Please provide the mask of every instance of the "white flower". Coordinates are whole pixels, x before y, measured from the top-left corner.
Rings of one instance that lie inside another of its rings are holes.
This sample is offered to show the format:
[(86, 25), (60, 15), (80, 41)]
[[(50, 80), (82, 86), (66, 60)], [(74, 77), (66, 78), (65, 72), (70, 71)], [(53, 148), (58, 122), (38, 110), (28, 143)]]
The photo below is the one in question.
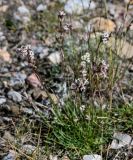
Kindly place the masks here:
[(85, 105), (81, 105), (80, 110), (83, 111), (85, 110)]
[(81, 57), (82, 61), (85, 61), (89, 63), (90, 61), (90, 56), (89, 52), (85, 52), (87, 53)]
[(107, 74), (109, 66), (104, 60), (100, 63), (102, 63), (101, 68), (101, 76), (104, 78), (108, 77), (107, 76)]
[(102, 40), (105, 45), (108, 41), (108, 39), (107, 38), (103, 38)]
[(108, 32), (104, 32), (102, 36), (102, 40), (105, 45), (107, 42), (108, 42), (110, 34)]
[(34, 53), (31, 48), (31, 45), (28, 45), (24, 46), (20, 46), (22, 47), (17, 50), (21, 53), (22, 56), (28, 58), (28, 62), (30, 63), (34, 63), (35, 61)]
[(86, 68), (86, 62), (85, 61), (81, 61), (81, 67)]
[(110, 35), (108, 32), (104, 32), (103, 34), (103, 38), (109, 38), (109, 34)]

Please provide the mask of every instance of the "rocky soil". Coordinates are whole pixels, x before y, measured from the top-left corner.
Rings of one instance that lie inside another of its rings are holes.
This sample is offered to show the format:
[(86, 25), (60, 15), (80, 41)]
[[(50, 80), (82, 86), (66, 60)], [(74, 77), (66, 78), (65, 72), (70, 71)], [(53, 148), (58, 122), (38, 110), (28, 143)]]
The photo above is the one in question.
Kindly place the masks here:
[[(128, 12), (126, 10), (127, 0), (119, 1), (109, 0), (105, 8), (105, 4), (95, 0), (88, 2), (88, 0), (83, 0), (83, 4), (78, 0), (47, 0), (43, 1), (39, 0), (11, 0), (13, 1), (5, 0), (0, 0), (0, 159), (5, 160), (16, 160), (16, 152), (23, 155), (21, 159), (29, 159), (28, 155), (36, 149), (35, 145), (37, 140), (33, 140), (32, 135), (26, 135), (22, 136), (22, 131), (18, 131), (17, 132), (16, 126), (18, 126), (20, 120), (24, 119), (28, 120), (32, 125), (32, 122), (41, 123), (41, 120), (37, 112), (47, 117), (50, 117), (51, 99), (54, 104), (63, 104), (64, 97), (67, 97), (67, 83), (64, 79), (64, 74), (58, 68), (61, 64), (61, 58), (56, 39), (58, 11), (63, 9), (67, 14), (67, 20), (71, 21), (73, 29), (75, 33), (79, 32), (79, 38), (86, 31), (90, 32), (93, 30), (100, 32), (106, 31), (115, 33), (121, 28), (123, 28), (122, 33), (128, 25), (129, 27), (124, 45), (119, 53), (120, 61), (123, 65), (127, 65), (130, 61), (126, 73), (126, 75), (122, 81), (124, 90), (123, 94), (124, 98), (119, 96), (118, 93), (114, 94), (115, 103), (129, 103), (133, 102), (133, 63), (132, 59), (133, 55), (133, 1), (131, 1)], [(38, 73), (40, 76), (40, 80), (29, 66), (27, 60), (21, 56), (18, 50), (22, 45), (27, 45), (27, 44), (31, 45), (31, 48), (35, 54), (37, 66), (38, 66)], [(120, 141), (117, 142), (113, 139), (111, 146), (114, 149), (120, 149), (119, 154), (126, 153), (127, 145), (133, 146), (132, 137), (127, 134), (117, 133), (113, 135)], [(96, 155), (86, 155), (82, 158), (85, 160), (100, 160), (102, 159), (100, 155), (95, 154)], [(57, 157), (50, 155), (50, 160), (57, 160)], [(20, 132), (20, 139), (17, 138), (17, 133)], [(133, 153), (130, 153), (130, 160), (133, 158)], [(18, 144), (18, 151), (14, 144)], [(114, 159), (117, 159), (119, 155), (115, 155)], [(39, 159), (44, 160), (45, 156)], [(26, 130), (25, 122), (23, 122)], [(121, 148), (125, 146), (125, 150)], [(26, 158), (22, 158), (26, 154)], [(71, 73), (70, 78), (73, 77)], [(68, 156), (63, 159), (66, 160)], [(107, 18), (105, 16), (107, 12)]]

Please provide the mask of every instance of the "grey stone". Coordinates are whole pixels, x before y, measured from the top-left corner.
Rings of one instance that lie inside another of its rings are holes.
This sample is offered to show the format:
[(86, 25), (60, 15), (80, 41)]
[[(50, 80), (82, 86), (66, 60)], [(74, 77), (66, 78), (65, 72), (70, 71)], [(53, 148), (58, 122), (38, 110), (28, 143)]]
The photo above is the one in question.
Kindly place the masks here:
[(49, 48), (44, 46), (40, 44), (37, 46), (33, 46), (33, 51), (34, 51), (36, 55), (38, 55), (41, 59), (45, 57), (49, 54)]
[(14, 18), (15, 20), (23, 22), (25, 24), (27, 24), (30, 20), (30, 10), (29, 12), (28, 8), (25, 8), (27, 7), (23, 5), (19, 7), (18, 6), (17, 12), (14, 12)]
[(30, 155), (33, 153), (36, 148), (36, 147), (28, 144), (27, 145), (23, 145), (22, 147), (22, 151), (27, 154)]
[(1, 117), (3, 118), (3, 121), (8, 122), (12, 122), (12, 118), (5, 117)]
[(7, 156), (6, 156), (1, 160), (16, 160), (16, 152), (12, 150), (10, 150)]
[(101, 156), (96, 154), (91, 154), (93, 155), (85, 155), (83, 156), (83, 160), (102, 160), (102, 157)]
[(39, 55), (40, 58), (42, 59), (46, 57), (49, 53), (49, 48), (44, 48), (43, 50)]
[(22, 108), (22, 112), (26, 113), (27, 114), (31, 114), (29, 115), (33, 114), (33, 110), (29, 108)]
[(9, 73), (9, 69), (5, 67), (2, 67), (1, 70), (2, 73)]
[(39, 4), (36, 10), (39, 12), (43, 11), (47, 9), (47, 6), (42, 4)]
[(6, 98), (2, 97), (0, 97), (0, 105), (4, 104), (6, 102)]
[(8, 97), (14, 101), (17, 102), (21, 102), (22, 100), (22, 95), (19, 93), (13, 90), (12, 90), (8, 92)]
[(132, 140), (132, 137), (126, 134), (125, 134), (118, 132), (119, 133), (114, 133), (113, 138), (114, 138), (111, 144), (110, 148), (113, 149), (119, 149), (127, 145), (130, 145)]
[(4, 41), (6, 38), (4, 35), (4, 33), (0, 31), (0, 41)]
[(21, 86), (25, 84), (26, 75), (22, 73), (16, 73), (16, 75), (12, 77), (10, 81), (10, 85), (13, 86), (17, 85)]
[(85, 8), (86, 9), (95, 9), (96, 7), (96, 5), (94, 1), (86, 0), (68, 0), (65, 5), (64, 8), (65, 12), (69, 13), (70, 14), (82, 14)]
[(39, 54), (43, 52), (44, 47), (40, 45), (34, 48), (36, 54)]
[(18, 9), (17, 9), (20, 14), (23, 15), (29, 15), (30, 13), (28, 9), (27, 10), (26, 6), (22, 5), (23, 6), (18, 7)]

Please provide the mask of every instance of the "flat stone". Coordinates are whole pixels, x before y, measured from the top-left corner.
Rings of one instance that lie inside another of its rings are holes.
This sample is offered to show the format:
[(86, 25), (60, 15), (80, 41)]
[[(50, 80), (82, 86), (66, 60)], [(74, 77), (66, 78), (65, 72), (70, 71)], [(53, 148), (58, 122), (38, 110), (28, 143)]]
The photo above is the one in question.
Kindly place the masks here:
[(39, 57), (42, 59), (46, 57), (49, 53), (49, 48), (44, 48), (42, 52), (42, 53), (39, 54)]
[(6, 37), (5, 37), (3, 32), (0, 31), (0, 42), (4, 41), (5, 39), (6, 41)]
[(55, 53), (51, 53), (48, 57), (49, 61), (53, 63), (54, 64), (60, 64), (61, 62), (61, 56), (59, 52), (53, 52)]
[(34, 99), (37, 100), (39, 98), (44, 99), (48, 98), (48, 97), (47, 93), (43, 90), (42, 90), (39, 88), (35, 88), (32, 93)]
[(86, 9), (95, 9), (96, 7), (96, 3), (94, 1), (86, 0), (68, 0), (65, 5), (64, 8), (65, 12), (69, 13), (70, 14), (82, 14), (85, 8)]
[(17, 9), (20, 14), (23, 15), (29, 15), (30, 13), (28, 9), (27, 10), (26, 6), (22, 5), (23, 6), (18, 7), (18, 9)]
[(22, 147), (22, 151), (28, 155), (30, 155), (35, 151), (36, 147), (28, 144), (27, 145), (23, 145)]
[(83, 160), (102, 160), (102, 157), (101, 156), (96, 154), (91, 154), (93, 155), (85, 155), (83, 156)]
[(10, 106), (10, 111), (11, 111), (13, 115), (19, 115), (20, 114), (20, 110), (19, 106), (15, 106), (14, 105)]
[(36, 10), (39, 12), (43, 11), (47, 9), (47, 6), (42, 4), (39, 4)]
[(1, 6), (0, 7), (0, 12), (1, 12), (5, 13), (9, 7), (8, 5), (3, 5)]
[(114, 138), (111, 144), (110, 148), (113, 149), (119, 149), (127, 145), (130, 145), (132, 138), (132, 137), (126, 134), (120, 133), (114, 133), (113, 138)]
[(15, 75), (11, 77), (10, 84), (12, 86), (23, 86), (25, 84), (26, 74), (20, 73), (16, 73)]
[(8, 92), (8, 97), (14, 101), (17, 102), (21, 102), (22, 100), (22, 95), (19, 93), (13, 90), (12, 90)]
[(6, 98), (2, 97), (4, 98), (0, 97), (0, 105), (4, 104), (6, 102)]
[(27, 24), (30, 20), (30, 12), (28, 8), (24, 5), (23, 5), (19, 7), (18, 6), (17, 12), (14, 12), (14, 19), (18, 21), (20, 21), (25, 24)]
[(21, 110), (22, 112), (30, 115), (33, 114), (33, 110), (29, 108), (24, 108), (24, 106)]
[(16, 160), (16, 152), (14, 150), (10, 150), (7, 156), (6, 156), (1, 160)]

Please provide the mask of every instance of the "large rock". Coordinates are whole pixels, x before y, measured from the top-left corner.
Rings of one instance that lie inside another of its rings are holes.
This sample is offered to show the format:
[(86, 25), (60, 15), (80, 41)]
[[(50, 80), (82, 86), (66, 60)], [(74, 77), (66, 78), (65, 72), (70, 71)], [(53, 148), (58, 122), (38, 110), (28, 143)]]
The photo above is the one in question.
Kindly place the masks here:
[(114, 32), (116, 27), (115, 23), (112, 21), (112, 20), (101, 17), (96, 17), (92, 19), (91, 19), (88, 24), (86, 28), (87, 31), (97, 31), (104, 32), (102, 31), (106, 32), (104, 31), (110, 32)]
[(85, 9), (95, 9), (96, 7), (96, 6), (95, 2), (88, 0), (68, 0), (65, 5), (64, 8), (65, 12), (69, 13), (70, 14), (82, 14)]

